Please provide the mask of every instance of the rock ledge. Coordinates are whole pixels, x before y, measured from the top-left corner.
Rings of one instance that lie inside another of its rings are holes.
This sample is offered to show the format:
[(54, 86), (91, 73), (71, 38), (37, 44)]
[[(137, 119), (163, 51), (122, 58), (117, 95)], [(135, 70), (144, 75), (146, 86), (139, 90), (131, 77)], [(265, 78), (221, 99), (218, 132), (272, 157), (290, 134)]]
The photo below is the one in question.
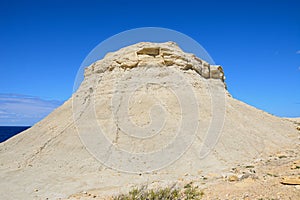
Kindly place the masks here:
[(103, 73), (108, 70), (111, 71), (117, 68), (129, 69), (137, 67), (147, 67), (151, 66), (168, 67), (178, 67), (183, 70), (194, 70), (200, 75), (205, 78), (219, 79), (224, 82), (225, 78), (224, 74), (223, 69), (220, 65), (211, 65), (207, 62), (197, 57), (193, 54), (183, 52), (175, 42), (158, 43), (142, 42), (121, 49), (115, 52), (109, 53), (101, 60), (94, 63), (85, 69), (85, 78), (95, 73)]

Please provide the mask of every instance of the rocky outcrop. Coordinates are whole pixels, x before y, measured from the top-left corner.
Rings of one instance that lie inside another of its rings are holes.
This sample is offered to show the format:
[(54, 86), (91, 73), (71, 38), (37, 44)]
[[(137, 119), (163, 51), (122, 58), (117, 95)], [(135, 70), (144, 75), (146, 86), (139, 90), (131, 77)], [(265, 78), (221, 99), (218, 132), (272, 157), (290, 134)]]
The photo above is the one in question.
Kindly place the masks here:
[[(29, 129), (0, 144), (0, 197), (7, 200), (14, 199), (28, 200), (37, 199), (63, 199), (73, 194), (79, 193), (89, 196), (91, 190), (97, 189), (97, 197), (101, 198), (106, 195), (127, 191), (133, 186), (156, 183), (160, 186), (165, 182), (200, 180), (212, 174), (225, 174), (233, 167), (252, 164), (256, 159), (264, 159), (280, 150), (297, 147), (299, 134), (294, 123), (268, 114), (231, 97), (224, 87), (224, 74), (221, 66), (211, 65), (192, 54), (183, 52), (173, 41), (165, 43), (139, 43), (108, 54), (102, 59), (86, 68), (84, 81), (70, 99), (44, 119)], [(241, 182), (240, 172), (234, 172), (236, 176), (231, 178), (232, 184)]]
[(220, 65), (211, 65), (205, 61), (197, 57), (193, 54), (184, 52), (178, 47), (176, 43), (172, 42), (160, 43), (152, 43), (142, 42), (122, 49), (116, 52), (110, 53), (107, 54), (104, 59), (98, 61), (93, 64), (85, 69), (85, 77), (87, 77), (94, 73), (102, 73), (108, 70), (112, 70), (116, 68), (129, 69), (137, 67), (142, 67), (149, 64), (158, 66), (163, 67), (177, 67), (183, 70), (193, 70), (203, 77), (209, 79), (219, 79), (224, 82), (225, 78), (223, 70)]

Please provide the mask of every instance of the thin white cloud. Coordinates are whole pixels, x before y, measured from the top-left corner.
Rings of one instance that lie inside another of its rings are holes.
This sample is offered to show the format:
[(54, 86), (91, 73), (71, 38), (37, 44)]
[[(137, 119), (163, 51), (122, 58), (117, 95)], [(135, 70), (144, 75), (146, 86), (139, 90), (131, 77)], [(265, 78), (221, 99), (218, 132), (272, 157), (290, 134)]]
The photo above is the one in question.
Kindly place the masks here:
[(300, 50), (299, 50), (295, 52), (297, 53), (295, 54), (300, 54)]
[(0, 125), (6, 126), (9, 125), (15, 126), (18, 125), (32, 125), (39, 121), (46, 116), (56, 108), (62, 104), (62, 101), (51, 100), (47, 100), (32, 96), (17, 94), (0, 94)]

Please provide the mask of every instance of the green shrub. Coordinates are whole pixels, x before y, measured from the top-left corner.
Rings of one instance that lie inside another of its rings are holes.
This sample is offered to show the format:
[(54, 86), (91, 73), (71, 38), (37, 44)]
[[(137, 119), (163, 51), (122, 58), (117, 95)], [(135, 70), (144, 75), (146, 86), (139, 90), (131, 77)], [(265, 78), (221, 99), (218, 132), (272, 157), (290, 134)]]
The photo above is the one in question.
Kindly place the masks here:
[(198, 187), (194, 187), (191, 182), (182, 188), (171, 188), (169, 187), (161, 189), (153, 190), (154, 189), (148, 190), (144, 187), (140, 188), (135, 188), (131, 190), (128, 194), (122, 194), (118, 196), (113, 197), (114, 200), (199, 200), (205, 194), (201, 191), (200, 191)]

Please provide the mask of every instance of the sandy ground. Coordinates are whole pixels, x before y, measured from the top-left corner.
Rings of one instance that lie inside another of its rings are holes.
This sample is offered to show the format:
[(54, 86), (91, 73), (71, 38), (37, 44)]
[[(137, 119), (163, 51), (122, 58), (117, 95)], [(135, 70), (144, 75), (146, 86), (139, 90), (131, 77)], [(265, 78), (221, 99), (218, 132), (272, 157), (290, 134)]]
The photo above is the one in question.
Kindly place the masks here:
[[(229, 170), (221, 174), (211, 173), (204, 175), (200, 175), (197, 177), (192, 177), (187, 174), (181, 178), (176, 182), (166, 184), (158, 182), (152, 183), (163, 187), (167, 187), (167, 185), (176, 185), (181, 186), (190, 183), (200, 188), (198, 189), (204, 193), (202, 199), (212, 200), (239, 199), (262, 199), (268, 200), (270, 199), (279, 200), (283, 199), (290, 200), (296, 200), (300, 198), (300, 161), (299, 146), (295, 147), (295, 148), (279, 152), (273, 155), (270, 155), (266, 160), (259, 159), (252, 163), (247, 165), (238, 165)], [(93, 189), (74, 194), (67, 198), (68, 200), (83, 199), (112, 199), (112, 196), (108, 196), (104, 197), (101, 189)], [(136, 185), (131, 188), (143, 187)]]

